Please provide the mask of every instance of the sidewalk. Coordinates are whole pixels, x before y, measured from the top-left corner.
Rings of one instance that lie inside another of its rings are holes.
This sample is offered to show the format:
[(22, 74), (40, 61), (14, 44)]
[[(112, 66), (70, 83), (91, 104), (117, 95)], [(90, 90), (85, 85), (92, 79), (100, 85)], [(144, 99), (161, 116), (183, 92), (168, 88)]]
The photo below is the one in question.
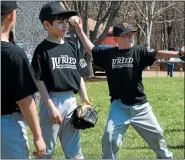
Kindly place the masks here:
[[(167, 77), (167, 71), (143, 71), (142, 77)], [(97, 72), (95, 77), (90, 77), (85, 79), (87, 80), (94, 81), (98, 80), (102, 81), (100, 80), (106, 80), (105, 72)], [(183, 72), (178, 71), (180, 72), (174, 72), (173, 78), (174, 77), (178, 77), (180, 78), (185, 77), (185, 72), (181, 71)]]
[[(167, 72), (163, 71), (143, 71), (143, 75), (142, 73), (143, 77), (167, 77)], [(184, 77), (185, 73), (185, 72), (181, 71), (183, 72), (178, 71), (180, 72), (174, 72), (173, 78), (174, 77)]]

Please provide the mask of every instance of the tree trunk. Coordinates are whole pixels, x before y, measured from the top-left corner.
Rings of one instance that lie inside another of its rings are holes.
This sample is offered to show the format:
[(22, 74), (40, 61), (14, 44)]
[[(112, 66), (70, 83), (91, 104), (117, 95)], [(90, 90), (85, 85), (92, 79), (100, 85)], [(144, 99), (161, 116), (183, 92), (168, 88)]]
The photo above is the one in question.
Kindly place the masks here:
[(165, 48), (168, 49), (169, 47), (168, 46), (167, 39), (168, 41), (167, 28), (167, 23), (165, 21), (164, 26), (164, 36), (165, 34), (164, 38)]
[(140, 31), (139, 27), (137, 27), (137, 31), (136, 36), (137, 34), (137, 40), (136, 44), (139, 45), (140, 45)]
[(171, 24), (167, 26), (168, 41), (167, 39), (167, 41), (169, 49), (170, 47), (174, 47), (171, 45), (172, 39), (171, 41), (172, 35), (171, 37), (172, 33), (172, 28)]
[(85, 2), (85, 6), (86, 10), (85, 8), (85, 13), (83, 17), (83, 26), (84, 32), (89, 38), (89, 33), (88, 20), (88, 14), (89, 2), (87, 1)]
[(151, 27), (152, 23), (151, 25), (148, 21), (147, 24), (147, 47), (150, 51), (151, 47), (151, 43), (150, 45), (151, 41), (150, 43), (151, 33), (151, 29), (152, 25)]

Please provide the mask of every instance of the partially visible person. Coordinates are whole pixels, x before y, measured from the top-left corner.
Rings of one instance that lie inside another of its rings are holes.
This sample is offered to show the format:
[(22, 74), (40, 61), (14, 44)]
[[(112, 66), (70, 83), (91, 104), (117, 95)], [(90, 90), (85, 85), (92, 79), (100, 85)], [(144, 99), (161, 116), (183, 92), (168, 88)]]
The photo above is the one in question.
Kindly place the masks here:
[(40, 106), (40, 120), (42, 131), (43, 136), (47, 146), (46, 153), (42, 158), (45, 159), (51, 159), (55, 148), (57, 137), (59, 137), (62, 149), (66, 158), (69, 159), (83, 159), (84, 157), (80, 145), (80, 134), (79, 130), (75, 128), (72, 124), (73, 120), (73, 114), (77, 106), (76, 101), (75, 94), (79, 93), (82, 101), (82, 103), (90, 103), (88, 98), (84, 81), (82, 77), (84, 74), (84, 70), (87, 66), (87, 65), (84, 59), (81, 55), (77, 46), (74, 42), (70, 41), (66, 41), (63, 39), (65, 35), (69, 29), (69, 17), (79, 14), (75, 11), (70, 11), (66, 10), (62, 2), (55, 1), (57, 2), (50, 2), (45, 4), (40, 11), (39, 18), (43, 26), (46, 30), (48, 35), (46, 39), (45, 39), (36, 47), (31, 64), (34, 70), (37, 83), (40, 93), (41, 97)]
[(119, 149), (122, 143), (123, 138), (130, 124), (148, 144), (151, 148), (156, 154), (157, 158), (164, 159), (172, 159), (173, 157), (172, 153), (168, 150), (166, 141), (163, 132), (164, 132), (157, 120), (155, 116), (144, 92), (144, 87), (142, 81), (142, 72), (146, 66), (151, 66), (156, 59), (161, 59), (175, 57), (180, 57), (182, 53), (184, 56), (184, 51), (180, 54), (175, 51), (155, 50), (151, 51), (141, 45), (134, 45), (134, 32), (138, 31), (135, 30), (131, 24), (125, 23), (116, 24), (113, 29), (113, 34), (118, 45), (117, 47), (105, 49), (99, 49), (93, 45), (91, 41), (87, 37), (83, 31), (82, 26), (82, 22), (80, 18), (78, 19), (80, 20), (75, 22), (75, 27), (76, 31), (82, 42), (86, 50), (91, 56), (92, 53), (93, 59), (95, 64), (102, 67), (106, 72), (109, 89), (109, 93), (111, 100), (111, 104), (107, 122), (102, 139), (102, 143), (103, 159), (116, 159)]
[[(174, 64), (173, 61), (174, 63), (174, 58), (169, 58), (167, 65), (167, 76), (169, 77), (173, 77), (174, 68)], [(169, 51), (175, 51), (175, 48), (169, 48)]]
[(33, 154), (40, 159), (45, 153), (46, 146), (44, 140), (43, 140), (36, 109), (35, 103), (31, 95), (38, 91), (34, 79), (29, 66), (28, 61), (23, 50), (17, 46), (10, 42), (9, 36), (16, 22), (16, 10), (18, 6), (15, 1), (2, 1), (1, 4), (1, 156), (0, 154), (1, 159), (29, 159), (29, 150), (27, 133), (26, 128), (28, 123), (30, 128), (33, 135), (34, 146), (36, 150)]
[(167, 77), (173, 77), (174, 67), (174, 63), (173, 62), (174, 58), (170, 58), (168, 61), (167, 66)]

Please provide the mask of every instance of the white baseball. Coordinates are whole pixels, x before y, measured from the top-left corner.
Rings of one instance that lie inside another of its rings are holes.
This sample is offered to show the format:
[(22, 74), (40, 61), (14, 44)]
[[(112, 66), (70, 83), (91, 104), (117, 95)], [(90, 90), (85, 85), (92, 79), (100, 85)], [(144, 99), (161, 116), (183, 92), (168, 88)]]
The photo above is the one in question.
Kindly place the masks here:
[(74, 26), (76, 21), (77, 24), (79, 21), (79, 20), (78, 16), (72, 16), (69, 20), (70, 24)]

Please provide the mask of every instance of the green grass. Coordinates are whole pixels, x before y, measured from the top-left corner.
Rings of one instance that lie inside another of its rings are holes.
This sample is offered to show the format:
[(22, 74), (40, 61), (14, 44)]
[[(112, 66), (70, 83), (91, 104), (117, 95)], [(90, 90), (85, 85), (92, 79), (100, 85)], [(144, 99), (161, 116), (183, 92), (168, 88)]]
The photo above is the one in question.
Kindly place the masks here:
[[(173, 153), (175, 159), (184, 159), (184, 78), (144, 78), (143, 81), (145, 88), (145, 92), (149, 101), (153, 108), (153, 111), (157, 118), (161, 126), (165, 130), (165, 135), (169, 150)], [(89, 97), (89, 98), (95, 107), (99, 112), (99, 119), (95, 127), (87, 130), (81, 131), (81, 145), (83, 153), (86, 159), (101, 159), (101, 137), (102, 137), (108, 114), (110, 104), (109, 99), (107, 81), (103, 82), (87, 82), (86, 85)], [(138, 158), (143, 159), (155, 159), (156, 157), (155, 153), (150, 149), (146, 143), (131, 126), (130, 126), (125, 135), (124, 142), (121, 147), (118, 153), (118, 159), (134, 159)], [(53, 158), (56, 159), (63, 159), (64, 157), (60, 144), (58, 139)], [(29, 130), (30, 147), (32, 152), (34, 148), (32, 141), (31, 142), (32, 136)], [(78, 103), (80, 102), (78, 94), (77, 96)]]

